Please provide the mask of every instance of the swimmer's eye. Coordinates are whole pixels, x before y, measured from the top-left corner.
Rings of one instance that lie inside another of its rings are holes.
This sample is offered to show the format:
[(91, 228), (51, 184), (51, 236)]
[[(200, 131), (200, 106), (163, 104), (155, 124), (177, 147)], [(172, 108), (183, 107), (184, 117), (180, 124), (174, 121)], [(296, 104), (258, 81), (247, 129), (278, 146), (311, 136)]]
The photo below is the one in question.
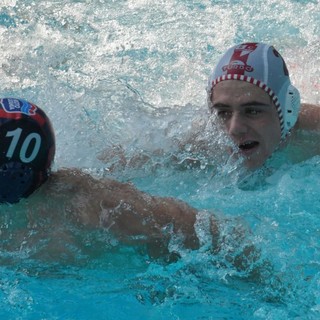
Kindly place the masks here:
[(262, 113), (262, 110), (258, 109), (251, 108), (247, 109), (246, 109), (245, 113), (250, 116), (256, 116)]
[(218, 118), (222, 120), (226, 120), (230, 118), (232, 116), (232, 112), (228, 110), (217, 110), (217, 114)]

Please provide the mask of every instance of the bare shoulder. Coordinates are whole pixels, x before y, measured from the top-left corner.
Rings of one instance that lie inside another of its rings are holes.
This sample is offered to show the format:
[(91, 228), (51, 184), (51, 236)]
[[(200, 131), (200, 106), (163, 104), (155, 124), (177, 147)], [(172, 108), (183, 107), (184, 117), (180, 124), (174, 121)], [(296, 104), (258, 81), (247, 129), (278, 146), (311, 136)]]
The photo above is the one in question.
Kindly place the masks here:
[(79, 169), (73, 168), (64, 168), (66, 169), (61, 169), (51, 175), (49, 181), (49, 188), (54, 189), (58, 189), (60, 193), (63, 190), (67, 191), (69, 190), (75, 192), (85, 192), (90, 190), (90, 193), (100, 192), (100, 189), (107, 189), (107, 190), (119, 188), (125, 188), (130, 185), (127, 183), (123, 183), (113, 179), (105, 178), (97, 178)]
[(298, 120), (294, 128), (289, 136), (287, 141), (289, 148), (287, 149), (288, 155), (294, 162), (299, 162), (304, 161), (313, 157), (320, 154), (320, 146), (318, 142), (320, 138), (320, 106), (309, 104), (302, 104)]
[(98, 179), (78, 169), (61, 169), (52, 173), (47, 181), (41, 188), (41, 196), (54, 203), (56, 208), (60, 208), (62, 211), (70, 213), (69, 215), (81, 223), (88, 226), (98, 226), (100, 222), (99, 214), (101, 211), (101, 203), (107, 199), (110, 199), (115, 192), (111, 192), (112, 189), (120, 187), (116, 181), (109, 179)]
[(309, 130), (320, 131), (320, 107), (319, 105), (307, 104), (302, 104), (299, 116), (296, 127), (298, 129), (305, 130)]

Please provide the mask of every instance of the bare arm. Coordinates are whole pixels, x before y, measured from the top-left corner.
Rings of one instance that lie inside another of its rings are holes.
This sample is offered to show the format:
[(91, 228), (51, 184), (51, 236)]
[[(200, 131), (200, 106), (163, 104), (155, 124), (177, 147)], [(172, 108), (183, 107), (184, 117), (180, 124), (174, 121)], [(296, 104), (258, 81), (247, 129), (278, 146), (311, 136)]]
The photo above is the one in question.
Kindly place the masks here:
[(187, 248), (196, 249), (199, 245), (194, 225), (196, 221), (197, 210), (183, 202), (169, 197), (156, 197), (140, 191), (135, 188), (132, 184), (124, 183), (109, 179), (95, 179), (89, 175), (77, 170), (61, 170), (51, 176), (45, 191), (48, 195), (66, 199), (59, 200), (64, 203), (65, 210), (79, 223), (92, 227), (102, 227), (108, 229), (123, 241), (141, 241), (146, 243), (156, 241), (166, 240), (170, 232), (181, 235), (184, 239), (184, 244)]
[[(114, 234), (120, 241), (131, 244), (146, 244), (150, 256), (154, 258), (163, 257), (171, 258), (168, 245), (173, 236), (177, 236), (186, 249), (197, 249), (201, 246), (196, 230), (201, 220), (201, 230), (206, 232), (210, 238), (212, 253), (216, 254), (222, 252), (228, 261), (240, 269), (244, 269), (258, 256), (253, 247), (246, 245), (234, 255), (233, 251), (238, 247), (236, 243), (245, 237), (245, 233), (235, 225), (231, 232), (232, 236), (227, 239), (236, 239), (232, 246), (221, 236), (219, 231), (224, 222), (217, 220), (215, 216), (208, 212), (203, 214), (182, 201), (168, 197), (156, 197), (140, 191), (131, 184), (119, 182), (111, 179), (97, 179), (76, 169), (72, 170), (68, 169), (56, 172), (50, 176), (49, 181), (43, 185), (33, 200), (29, 201), (30, 209), (35, 215), (34, 222), (37, 226), (40, 213), (46, 221), (49, 215), (51, 224), (50, 230), (60, 238), (53, 237), (52, 247), (45, 251), (50, 255), (57, 250), (58, 255), (63, 253), (64, 243), (75, 241), (69, 229), (58, 227), (65, 223), (72, 222), (88, 228), (104, 228)], [(57, 248), (57, 239), (63, 245)]]
[(116, 190), (101, 202), (101, 222), (102, 226), (110, 230), (124, 240), (137, 238), (139, 240), (141, 236), (146, 242), (155, 240), (159, 241), (164, 240), (172, 235), (169, 233), (180, 234), (184, 239), (184, 244), (187, 248), (196, 249), (199, 245), (194, 226), (196, 221), (196, 217), (197, 211), (183, 202), (169, 197), (155, 197), (140, 191), (135, 188), (130, 184), (124, 184), (113, 181), (111, 183)]

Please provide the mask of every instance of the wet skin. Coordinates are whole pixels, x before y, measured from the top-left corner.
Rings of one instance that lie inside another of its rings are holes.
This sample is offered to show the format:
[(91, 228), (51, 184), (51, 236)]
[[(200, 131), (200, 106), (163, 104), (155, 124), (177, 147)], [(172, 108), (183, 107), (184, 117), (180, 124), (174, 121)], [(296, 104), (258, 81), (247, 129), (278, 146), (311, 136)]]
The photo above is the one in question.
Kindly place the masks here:
[(211, 109), (212, 113), (216, 112), (219, 121), (236, 146), (236, 153), (243, 156), (246, 167), (253, 169), (260, 167), (278, 147), (281, 139), (281, 133), (280, 124), (277, 111), (269, 95), (260, 88), (247, 82), (234, 80), (227, 80), (219, 83), (213, 88), (211, 100), (212, 104)]

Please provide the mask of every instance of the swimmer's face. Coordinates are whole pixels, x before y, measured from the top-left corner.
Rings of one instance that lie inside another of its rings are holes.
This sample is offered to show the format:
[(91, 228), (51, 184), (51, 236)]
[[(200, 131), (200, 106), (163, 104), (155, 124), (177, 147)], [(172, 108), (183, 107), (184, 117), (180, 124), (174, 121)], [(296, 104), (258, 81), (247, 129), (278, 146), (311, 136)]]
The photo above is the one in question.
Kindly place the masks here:
[(230, 80), (219, 82), (213, 89), (212, 96), (212, 113), (216, 112), (219, 121), (227, 133), (238, 148), (237, 152), (244, 157), (246, 166), (251, 169), (260, 167), (279, 145), (281, 137), (280, 123), (276, 109), (269, 95), (260, 88), (244, 81)]

